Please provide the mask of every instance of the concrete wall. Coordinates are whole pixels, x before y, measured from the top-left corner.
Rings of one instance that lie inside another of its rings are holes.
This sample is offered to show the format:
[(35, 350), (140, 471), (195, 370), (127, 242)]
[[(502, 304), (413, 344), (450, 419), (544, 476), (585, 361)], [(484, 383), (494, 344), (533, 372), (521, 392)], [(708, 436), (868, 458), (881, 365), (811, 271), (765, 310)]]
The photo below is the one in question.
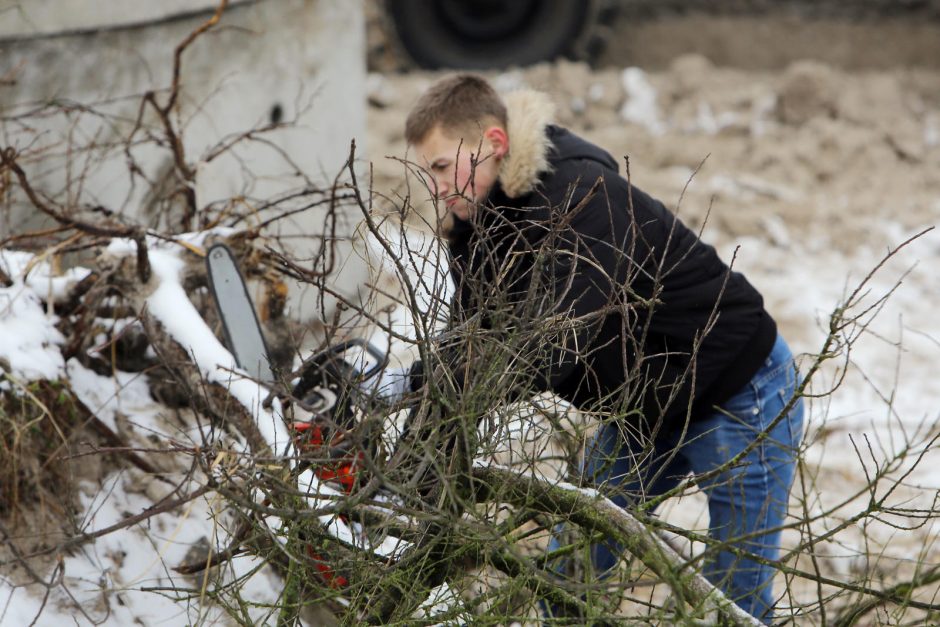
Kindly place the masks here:
[[(194, 14), (214, 9), (219, 4), (219, 0), (162, 0), (155, 2), (124, 1), (112, 2), (96, 0), (0, 0), (0, 38), (27, 38), (39, 36), (144, 24), (189, 14)], [(229, 7), (245, 4), (247, 0), (230, 0)]]
[[(174, 48), (211, 15), (216, 4), (207, 0), (175, 0), (171, 2), (128, 2), (124, 0), (31, 0), (0, 12), (0, 145), (16, 147), (31, 178), (46, 193), (67, 204), (100, 204), (128, 221), (157, 226), (154, 201), (173, 180), (173, 160), (168, 148), (143, 141), (160, 130), (157, 118), (149, 112), (131, 144), (123, 143), (139, 114), (142, 94), (153, 89), (162, 103), (171, 82)], [(324, 187), (332, 184), (346, 160), (353, 138), (365, 150), (365, 82), (364, 27), (361, 1), (344, 0), (261, 0), (232, 3), (217, 27), (199, 38), (184, 52), (179, 111), (173, 120), (182, 128), (187, 159), (195, 168), (198, 207), (232, 202), (249, 207), (309, 183)], [(324, 210), (309, 210), (271, 228), (271, 234), (289, 236), (285, 243), (299, 257), (309, 256), (324, 231)], [(213, 147), (239, 133), (266, 125), (276, 116), (293, 124), (240, 144), (226, 156), (209, 160)], [(13, 199), (13, 210), (0, 211), (0, 235), (37, 225), (35, 213)], [(351, 296), (366, 275), (361, 264), (343, 264), (337, 283)], [(317, 308), (312, 295), (295, 294), (293, 303), (309, 318)], [(348, 235), (357, 217), (351, 214), (340, 226), (339, 236)], [(141, 168), (140, 175), (130, 172), (128, 154)], [(347, 257), (351, 246), (344, 242), (341, 252)]]

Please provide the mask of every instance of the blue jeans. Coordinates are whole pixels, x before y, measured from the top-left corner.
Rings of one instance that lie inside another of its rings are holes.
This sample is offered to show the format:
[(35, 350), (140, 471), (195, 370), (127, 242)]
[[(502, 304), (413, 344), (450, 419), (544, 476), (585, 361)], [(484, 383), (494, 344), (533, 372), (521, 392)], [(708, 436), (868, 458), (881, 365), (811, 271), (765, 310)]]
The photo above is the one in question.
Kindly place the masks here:
[[(771, 426), (790, 400), (799, 381), (793, 357), (785, 341), (779, 335), (770, 354), (751, 381), (716, 411), (690, 422), (687, 431), (662, 435), (644, 450), (633, 438), (624, 436), (621, 425), (615, 422), (603, 425), (587, 449), (583, 470), (585, 477), (622, 508), (667, 492), (690, 473), (700, 475), (725, 464), (749, 446), (760, 432), (769, 435), (734, 466), (699, 484), (707, 496), (710, 520), (709, 535), (719, 547), (731, 538), (731, 546), (771, 561), (778, 558), (780, 530), (774, 530), (784, 523), (802, 429), (804, 409), (802, 399), (797, 399), (788, 414)], [(718, 548), (709, 548), (705, 557), (704, 576), (750, 614), (769, 624), (773, 617), (774, 598), (772, 584), (775, 568)], [(609, 541), (592, 548), (594, 570), (600, 574), (614, 567), (623, 552), (617, 544)]]

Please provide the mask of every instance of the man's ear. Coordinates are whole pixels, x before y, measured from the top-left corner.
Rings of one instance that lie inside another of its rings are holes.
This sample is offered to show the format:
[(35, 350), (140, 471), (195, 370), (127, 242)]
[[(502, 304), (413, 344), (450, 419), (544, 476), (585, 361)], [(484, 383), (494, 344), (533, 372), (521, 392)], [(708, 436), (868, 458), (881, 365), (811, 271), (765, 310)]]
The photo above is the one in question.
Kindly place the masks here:
[(509, 138), (505, 129), (500, 126), (491, 126), (484, 131), (484, 137), (488, 142), (493, 156), (501, 160), (509, 151)]

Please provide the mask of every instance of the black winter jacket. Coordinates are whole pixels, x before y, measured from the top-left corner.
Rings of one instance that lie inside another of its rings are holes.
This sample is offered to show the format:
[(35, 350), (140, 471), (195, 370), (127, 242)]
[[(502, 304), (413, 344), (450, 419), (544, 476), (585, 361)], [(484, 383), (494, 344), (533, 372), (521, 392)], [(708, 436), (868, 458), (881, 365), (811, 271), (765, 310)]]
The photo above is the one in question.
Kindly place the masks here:
[[(660, 203), (620, 177), (616, 161), (606, 152), (558, 126), (546, 125), (540, 165), (521, 171), (538, 177), (527, 184), (500, 179), (471, 222), (456, 221), (449, 243), (457, 292), (453, 310), (456, 325), (475, 318), (486, 328), (506, 334), (524, 357), (517, 366), (528, 370), (531, 390), (551, 390), (580, 408), (613, 412), (648, 430), (673, 429), (728, 399), (751, 379), (773, 346), (777, 329), (756, 289), (719, 259), (713, 247), (703, 242)], [(518, 142), (510, 125), (511, 151)], [(539, 152), (529, 144), (521, 152)]]

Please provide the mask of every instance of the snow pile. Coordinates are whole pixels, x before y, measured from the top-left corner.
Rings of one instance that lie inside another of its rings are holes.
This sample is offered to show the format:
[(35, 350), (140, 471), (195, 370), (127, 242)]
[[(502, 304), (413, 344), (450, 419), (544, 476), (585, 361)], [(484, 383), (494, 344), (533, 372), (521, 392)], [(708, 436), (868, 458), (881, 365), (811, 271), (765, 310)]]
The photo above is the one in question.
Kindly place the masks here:
[(70, 287), (86, 276), (89, 271), (82, 269), (73, 269), (62, 277), (52, 277), (48, 263), (31, 254), (19, 251), (0, 250), (0, 268), (13, 282), (9, 287), (0, 287), (0, 348), (0, 368), (7, 370), (13, 378), (26, 382), (42, 379), (55, 380), (62, 376), (65, 364), (59, 349), (64, 339), (55, 326), (58, 320), (55, 315), (44, 309), (41, 296), (50, 301), (63, 297)]

